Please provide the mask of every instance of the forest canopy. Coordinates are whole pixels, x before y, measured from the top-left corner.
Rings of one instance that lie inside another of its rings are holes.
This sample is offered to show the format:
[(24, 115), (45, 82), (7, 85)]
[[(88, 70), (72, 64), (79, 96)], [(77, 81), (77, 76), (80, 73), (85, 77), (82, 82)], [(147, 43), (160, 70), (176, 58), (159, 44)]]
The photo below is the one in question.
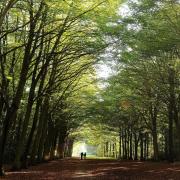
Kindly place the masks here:
[[(180, 50), (180, 2), (176, 0), (128, 0), (124, 1), (116, 0), (2, 0), (0, 4), (0, 171), (0, 175), (4, 175), (3, 164), (11, 164), (13, 169), (17, 170), (47, 160), (72, 156), (73, 144), (84, 139), (86, 143), (97, 147), (97, 155), (122, 159), (145, 160), (149, 159), (158, 160), (167, 160), (171, 162), (180, 158), (180, 72), (179, 54)], [(104, 64), (111, 69), (111, 73), (104, 78), (100, 78), (97, 68), (108, 74), (107, 69), (102, 68)]]

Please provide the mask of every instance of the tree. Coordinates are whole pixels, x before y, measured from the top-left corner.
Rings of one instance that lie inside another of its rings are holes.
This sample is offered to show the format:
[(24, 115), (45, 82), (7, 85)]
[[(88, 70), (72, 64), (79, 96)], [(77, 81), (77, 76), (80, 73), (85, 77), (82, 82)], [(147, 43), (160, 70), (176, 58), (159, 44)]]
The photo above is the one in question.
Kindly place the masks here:
[[(31, 1), (5, 1), (0, 4), (1, 9), (0, 28), (1, 26), (0, 37), (0, 43), (1, 45), (0, 52), (1, 87), (0, 91), (1, 95), (0, 103), (1, 131), (0, 162), (1, 174), (3, 174), (4, 155), (11, 154), (12, 159), (14, 159), (13, 168), (18, 169), (27, 165), (29, 154), (33, 164), (37, 161), (36, 157), (38, 154), (38, 161), (43, 160), (45, 155), (51, 152), (51, 157), (56, 149), (56, 142), (59, 141), (59, 145), (67, 139), (69, 127), (67, 126), (71, 120), (71, 113), (63, 113), (66, 108), (67, 98), (72, 93), (69, 89), (76, 89), (80, 80), (80, 76), (84, 74), (97, 60), (96, 57), (108, 44), (103, 40), (104, 32), (103, 28), (109, 20), (105, 17), (110, 16), (114, 16), (114, 12), (108, 12), (105, 8), (109, 5), (108, 1), (100, 1), (84, 2), (84, 5), (79, 1), (74, 2), (64, 1), (59, 2), (42, 0), (37, 2)], [(4, 151), (12, 144), (15, 150)], [(99, 18), (97, 19), (96, 13), (99, 13)], [(112, 5), (116, 4), (112, 1)], [(60, 105), (60, 109), (56, 108)], [(52, 129), (55, 129), (55, 134)], [(46, 136), (48, 140), (45, 141)]]

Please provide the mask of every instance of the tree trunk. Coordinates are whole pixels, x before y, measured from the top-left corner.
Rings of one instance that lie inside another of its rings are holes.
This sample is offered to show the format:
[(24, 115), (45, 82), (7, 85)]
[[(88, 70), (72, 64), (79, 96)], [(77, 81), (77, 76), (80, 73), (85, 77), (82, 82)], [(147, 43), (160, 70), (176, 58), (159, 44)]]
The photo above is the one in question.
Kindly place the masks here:
[(52, 142), (53, 142), (50, 153), (50, 159), (54, 159), (57, 158), (57, 144), (58, 136), (58, 132), (55, 132), (55, 134), (53, 138), (54, 138)]
[(132, 131), (130, 131), (129, 137), (130, 135), (129, 141), (130, 141), (129, 154), (129, 160), (130, 160), (134, 159), (132, 157), (132, 152), (133, 154), (132, 150), (133, 152), (132, 145)]
[(40, 140), (38, 147), (39, 146), (37, 154), (38, 158), (37, 161), (40, 162), (43, 160), (44, 149), (45, 141), (47, 137), (47, 122), (49, 117), (47, 113), (46, 112), (46, 116), (43, 121), (43, 127)]
[(48, 61), (45, 67), (44, 66), (44, 71), (42, 72), (42, 76), (40, 80), (40, 83), (38, 91), (38, 97), (37, 95), (38, 99), (36, 105), (33, 121), (33, 122), (30, 133), (28, 137), (27, 143), (25, 147), (25, 150), (23, 156), (23, 161), (22, 165), (25, 169), (27, 166), (27, 157), (29, 154), (31, 147), (32, 142), (33, 140), (34, 134), (39, 118), (38, 119), (39, 115), (39, 110), (42, 103), (42, 92), (45, 80), (45, 79), (47, 72)]
[(61, 160), (62, 159), (64, 158), (64, 154), (65, 142), (66, 135), (64, 134), (65, 135), (61, 134), (60, 134), (59, 138), (58, 147), (58, 156)]
[(21, 162), (20, 160), (23, 152), (25, 140), (26, 140), (26, 136), (29, 123), (30, 115), (31, 115), (32, 107), (34, 102), (35, 90), (37, 81), (35, 81), (35, 78), (38, 64), (37, 61), (34, 69), (32, 78), (32, 82), (29, 94), (28, 101), (26, 109), (25, 117), (23, 122), (23, 126), (20, 138), (18, 141), (15, 158), (13, 166), (13, 169), (20, 169), (21, 167)]
[(124, 133), (125, 131), (124, 138), (124, 157), (122, 158), (127, 159), (127, 133), (125, 128)]
[(138, 160), (138, 139), (136, 133), (134, 133), (134, 160)]
[(146, 134), (146, 159), (150, 158), (149, 157), (149, 136), (147, 132)]
[(39, 117), (38, 119), (39, 113), (39, 109), (41, 105), (41, 101), (38, 101), (36, 105), (35, 113), (34, 114), (33, 123), (30, 133), (28, 137), (27, 143), (25, 147), (25, 151), (24, 152), (22, 166), (23, 168), (27, 168), (28, 164), (28, 162), (27, 162), (31, 147), (31, 146), (33, 139), (34, 134), (38, 121)]
[(42, 135), (44, 125), (43, 127), (44, 120), (46, 119), (46, 118), (48, 111), (49, 98), (50, 97), (46, 96), (43, 104), (41, 108), (41, 113), (40, 115), (38, 128), (34, 142), (31, 154), (31, 163), (34, 164), (37, 157), (37, 153), (39, 148), (40, 142), (41, 144), (40, 139)]
[(140, 160), (144, 160), (144, 152), (143, 149), (144, 151), (143, 144), (144, 144), (143, 141), (143, 134), (141, 132), (140, 137)]
[(158, 160), (159, 158), (159, 150), (158, 146), (157, 133), (157, 109), (158, 108), (154, 107), (153, 106), (151, 103), (150, 112), (152, 124), (152, 129), (153, 145), (153, 150), (154, 154), (153, 156), (154, 160)]
[(121, 137), (122, 139), (121, 135), (122, 133), (120, 128), (119, 137), (119, 159), (121, 159), (122, 155), (122, 144)]
[(169, 122), (168, 126), (169, 124), (168, 130), (169, 128), (168, 141), (169, 145), (168, 146), (168, 150), (169, 154), (168, 152), (168, 158), (169, 162), (173, 162), (174, 161), (173, 148), (173, 110), (171, 104), (169, 107)]
[(31, 27), (30, 29), (29, 36), (23, 60), (23, 62), (21, 70), (20, 77), (15, 96), (13, 99), (11, 106), (7, 111), (4, 123), (4, 125), (2, 133), (0, 148), (0, 174), (3, 174), (3, 161), (5, 146), (10, 126), (15, 119), (16, 118), (16, 114), (18, 110), (23, 93), (26, 81), (26, 79), (28, 72), (31, 59), (30, 52), (33, 41), (34, 32), (35, 26), (35, 24), (31, 24), (30, 27)]
[(169, 123), (168, 121), (169, 134), (169, 138), (168, 140), (169, 144), (168, 148), (169, 146), (169, 154), (168, 158), (169, 162), (173, 162), (174, 160), (174, 154), (173, 150), (174, 152), (173, 144), (174, 146), (173, 141), (173, 128), (174, 114), (175, 98), (175, 84), (174, 80), (175, 76), (175, 73), (173, 68), (169, 67), (169, 79), (168, 77), (169, 83), (169, 98), (168, 111), (168, 115)]

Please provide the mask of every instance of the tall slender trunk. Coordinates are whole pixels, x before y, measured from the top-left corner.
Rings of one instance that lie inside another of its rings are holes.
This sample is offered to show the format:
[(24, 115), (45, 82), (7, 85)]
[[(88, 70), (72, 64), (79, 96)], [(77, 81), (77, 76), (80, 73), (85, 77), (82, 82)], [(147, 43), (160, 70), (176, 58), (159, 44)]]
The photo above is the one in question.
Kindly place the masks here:
[(112, 154), (112, 142), (110, 140), (109, 147), (109, 155), (111, 158)]
[(158, 160), (159, 158), (159, 154), (158, 145), (157, 136), (157, 132), (155, 131), (152, 132), (153, 142), (153, 147), (154, 157), (153, 155), (154, 160)]
[(106, 157), (106, 145), (104, 143), (103, 148), (103, 156)]
[(20, 169), (21, 167), (21, 161), (20, 161), (23, 151), (24, 147), (24, 143), (26, 138), (27, 131), (29, 123), (30, 116), (32, 109), (32, 108), (34, 101), (35, 92), (36, 84), (37, 82), (35, 78), (38, 64), (38, 62), (36, 62), (36, 64), (34, 68), (32, 79), (32, 82), (29, 94), (28, 101), (26, 109), (25, 117), (23, 122), (23, 126), (20, 138), (17, 145), (16, 153), (14, 162), (13, 167), (13, 169)]
[(152, 129), (153, 145), (153, 150), (154, 154), (153, 156), (154, 160), (158, 160), (159, 158), (159, 150), (158, 145), (157, 130), (157, 108), (155, 107), (152, 106), (154, 105), (151, 105), (150, 110), (151, 119), (152, 123)]
[(127, 130), (125, 128), (124, 133), (125, 131), (124, 136), (124, 159), (127, 159), (127, 131), (126, 133)]
[(72, 157), (73, 148), (74, 140), (75, 139), (69, 139), (68, 144), (68, 157)]
[(122, 132), (120, 128), (119, 137), (119, 159), (121, 159), (122, 155), (122, 143), (121, 139), (122, 137), (121, 136)]
[(33, 145), (32, 151), (31, 154), (31, 163), (34, 164), (37, 157), (38, 150), (39, 148), (39, 144), (41, 143), (40, 140), (42, 135), (43, 129), (43, 125), (44, 121), (46, 118), (48, 111), (49, 98), (50, 97), (46, 96), (43, 104), (41, 108), (41, 111), (39, 121), (37, 132), (35, 138)]
[(137, 135), (138, 134), (134, 133), (134, 160), (138, 160), (138, 140)]
[(150, 158), (149, 157), (149, 136), (147, 132), (146, 134), (146, 159)]
[(46, 116), (43, 122), (43, 127), (41, 136), (39, 144), (38, 153), (37, 151), (38, 160), (37, 158), (38, 162), (41, 162), (43, 159), (44, 149), (45, 141), (47, 137), (47, 124), (49, 116), (46, 114)]
[(177, 137), (178, 140), (177, 151), (178, 152), (176, 156), (177, 156), (177, 160), (180, 160), (180, 113), (179, 115), (180, 109), (180, 94), (179, 94), (177, 99), (176, 102), (174, 100), (175, 105), (174, 103), (174, 120), (177, 134), (178, 139)]
[(169, 67), (169, 78), (168, 76), (169, 84), (169, 98), (168, 111), (168, 115), (169, 123), (168, 121), (169, 134), (169, 138), (168, 140), (169, 144), (168, 148), (169, 146), (169, 154), (168, 158), (169, 162), (173, 162), (174, 160), (174, 154), (173, 150), (174, 152), (173, 135), (173, 128), (174, 114), (175, 98), (175, 73), (173, 68), (171, 67)]
[[(57, 150), (56, 146), (57, 144), (58, 132), (55, 132), (53, 139), (53, 141), (50, 153), (50, 159), (53, 159), (57, 157)], [(55, 153), (56, 151), (56, 155)]]
[(168, 113), (169, 117), (169, 121), (168, 126), (169, 124), (168, 128), (169, 132), (168, 137), (168, 144), (169, 142), (168, 147), (168, 158), (169, 162), (173, 162), (174, 161), (173, 146), (173, 110), (171, 105), (169, 105), (169, 115)]
[(140, 160), (144, 160), (144, 152), (143, 143), (144, 145), (143, 140), (143, 134), (141, 132), (139, 136), (140, 136)]
[(0, 175), (3, 174), (3, 161), (5, 146), (10, 126), (15, 119), (16, 118), (16, 114), (18, 110), (23, 93), (26, 81), (30, 63), (31, 61), (31, 55), (30, 57), (32, 43), (33, 43), (35, 25), (33, 20), (30, 25), (30, 28), (28, 41), (26, 47), (22, 65), (20, 76), (15, 97), (14, 97), (10, 108), (8, 108), (4, 122), (4, 125), (1, 139), (0, 150)]
[(47, 73), (47, 69), (48, 63), (47, 63), (43, 70), (41, 80), (40, 78), (40, 83), (38, 91), (38, 96), (37, 96), (38, 98), (36, 103), (35, 114), (34, 112), (33, 122), (30, 133), (28, 137), (28, 138), (25, 148), (23, 155), (23, 161), (22, 165), (25, 169), (27, 166), (27, 156), (29, 155), (32, 142), (34, 135), (35, 130), (39, 119), (39, 110), (41, 106), (42, 102), (42, 92), (45, 80), (46, 75)]
[(58, 149), (58, 154), (60, 159), (64, 158), (64, 154), (65, 142), (66, 134), (60, 134), (59, 136)]
[(29, 155), (32, 143), (34, 134), (39, 118), (38, 119), (39, 114), (39, 110), (41, 105), (41, 100), (39, 99), (36, 104), (35, 112), (34, 114), (33, 121), (33, 125), (32, 125), (30, 133), (28, 137), (27, 143), (25, 147), (25, 150), (23, 155), (23, 159), (22, 166), (23, 168), (27, 168), (28, 166), (28, 158), (31, 158), (27, 156), (29, 156)]
[(166, 129), (165, 131), (165, 136), (164, 134), (165, 138), (165, 148), (164, 146), (165, 157), (169, 158), (168, 157), (168, 143), (169, 145), (168, 140), (168, 133)]
[(129, 140), (130, 142), (129, 155), (129, 159), (132, 160), (133, 159), (132, 156), (133, 151), (132, 146), (132, 131), (131, 129), (130, 133), (129, 137), (130, 136)]

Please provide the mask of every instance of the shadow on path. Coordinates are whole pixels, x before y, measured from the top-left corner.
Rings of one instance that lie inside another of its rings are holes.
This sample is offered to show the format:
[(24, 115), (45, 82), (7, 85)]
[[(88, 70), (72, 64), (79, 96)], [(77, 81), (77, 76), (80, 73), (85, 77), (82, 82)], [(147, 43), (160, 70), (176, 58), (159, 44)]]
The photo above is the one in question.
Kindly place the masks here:
[(120, 180), (159, 180), (163, 179), (172, 180), (180, 180), (180, 164), (157, 163), (151, 162), (129, 161), (104, 160), (94, 159), (92, 160), (66, 159), (63, 160), (59, 160), (46, 163), (31, 167), (29, 169), (16, 172), (7, 172), (7, 176), (4, 178), (0, 178), (0, 179), (5, 180), (65, 180), (84, 180), (82, 179), (113, 180), (117, 179)]

